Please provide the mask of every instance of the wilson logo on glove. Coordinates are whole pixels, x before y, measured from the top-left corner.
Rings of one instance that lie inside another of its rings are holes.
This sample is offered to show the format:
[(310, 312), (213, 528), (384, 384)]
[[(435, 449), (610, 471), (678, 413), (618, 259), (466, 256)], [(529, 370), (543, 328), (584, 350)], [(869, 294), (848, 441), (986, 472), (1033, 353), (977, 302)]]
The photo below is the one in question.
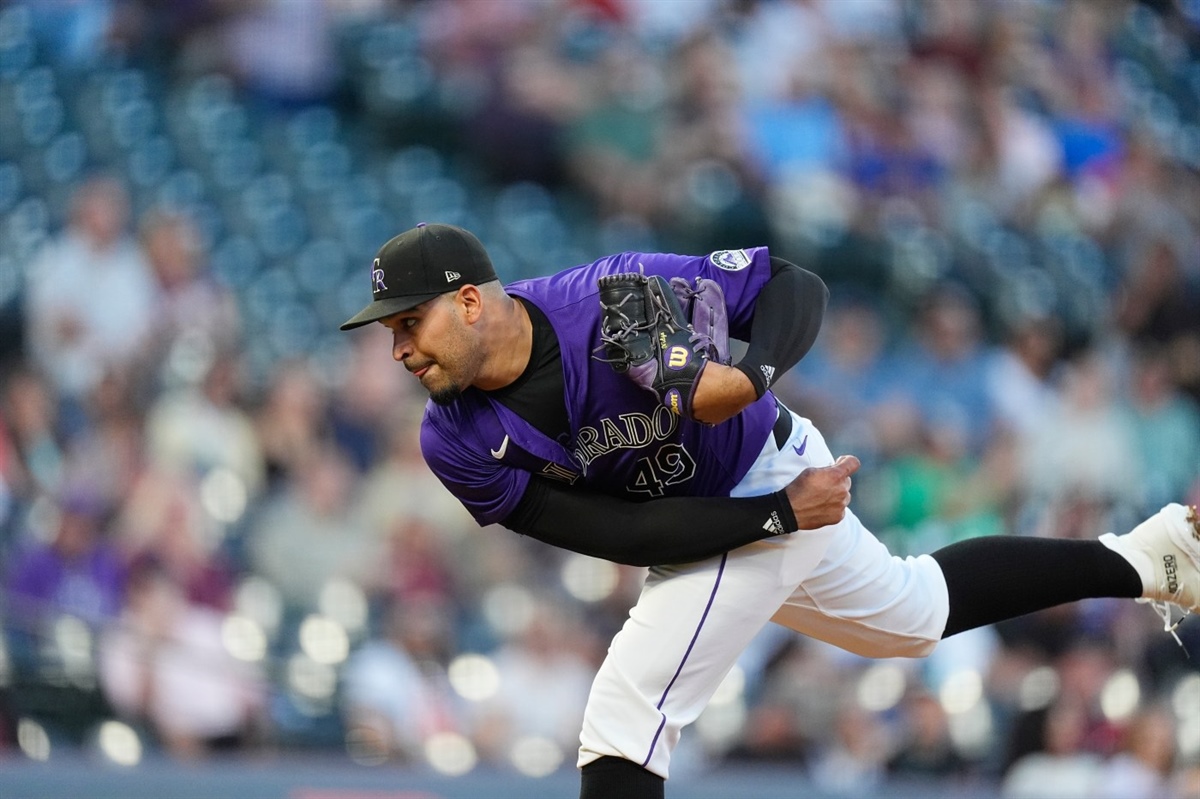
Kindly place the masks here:
[(687, 366), (689, 362), (689, 354), (688, 350), (682, 347), (676, 346), (669, 350), (668, 355), (667, 366), (672, 369), (677, 370), (681, 369)]

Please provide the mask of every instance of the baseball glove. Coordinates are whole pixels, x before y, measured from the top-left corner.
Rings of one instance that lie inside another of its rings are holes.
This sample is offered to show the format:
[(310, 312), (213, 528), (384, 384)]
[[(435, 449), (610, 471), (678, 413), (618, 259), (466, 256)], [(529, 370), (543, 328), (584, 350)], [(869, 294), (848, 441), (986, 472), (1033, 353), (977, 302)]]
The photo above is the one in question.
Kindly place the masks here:
[(683, 277), (673, 277), (670, 284), (694, 332), (699, 338), (696, 343), (705, 351), (709, 359), (727, 365), (732, 362), (728, 336), (728, 314), (724, 294), (719, 284), (710, 279), (697, 277), (694, 289)]
[[(692, 401), (701, 373), (711, 359), (728, 363), (727, 314), (721, 289), (712, 280), (698, 279), (695, 289), (680, 277), (669, 283), (661, 277), (636, 273), (619, 273), (599, 278), (599, 297), (602, 308), (601, 339), (606, 361), (619, 373), (626, 374), (634, 383), (651, 392), (674, 413), (692, 419)], [(701, 321), (700, 331), (692, 325), (692, 319)]]

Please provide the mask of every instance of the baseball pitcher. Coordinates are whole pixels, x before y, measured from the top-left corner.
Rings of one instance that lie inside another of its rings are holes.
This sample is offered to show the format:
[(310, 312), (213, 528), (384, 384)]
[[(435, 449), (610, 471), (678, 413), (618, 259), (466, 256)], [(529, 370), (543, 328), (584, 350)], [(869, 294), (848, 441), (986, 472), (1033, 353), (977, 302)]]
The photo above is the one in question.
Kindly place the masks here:
[[(1200, 608), (1200, 525), (1195, 508), (1171, 503), (1126, 535), (1106, 534), (1094, 541), (997, 537), (973, 539), (918, 557), (894, 558), (848, 507), (857, 458), (832, 454), (816, 426), (775, 399), (770, 385), (807, 353), (819, 330), (828, 294), (820, 278), (757, 247), (699, 255), (623, 252), (549, 276), (501, 286), (484, 247), (472, 233), (454, 226), (428, 223), (385, 242), (370, 267), (371, 302), (341, 329), (380, 322), (393, 332), (393, 355), (430, 393), (421, 429), (421, 450), (431, 469), (482, 525), (497, 524), (552, 545), (621, 563), (650, 566), (641, 595), (612, 644), (592, 686), (580, 739), (581, 799), (663, 797), (672, 751), (684, 727), (695, 720), (750, 640), (768, 621), (869, 657), (923, 657), (948, 635), (1066, 602), (1101, 596), (1138, 598), (1153, 603), (1171, 623), (1170, 603), (1188, 611)], [(748, 342), (743, 358), (730, 363), (728, 339)]]

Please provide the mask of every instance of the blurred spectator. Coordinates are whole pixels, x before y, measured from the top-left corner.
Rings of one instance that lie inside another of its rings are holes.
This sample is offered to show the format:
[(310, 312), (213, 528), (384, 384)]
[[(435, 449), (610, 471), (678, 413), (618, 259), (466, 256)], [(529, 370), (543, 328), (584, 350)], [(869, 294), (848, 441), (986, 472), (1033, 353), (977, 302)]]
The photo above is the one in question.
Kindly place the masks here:
[(732, 747), (726, 754), (726, 760), (753, 763), (774, 763), (791, 767), (806, 765), (810, 743), (801, 732), (801, 726), (795, 708), (785, 703), (770, 701), (755, 702), (749, 709), (744, 730)]
[(1200, 405), (1189, 396), (1183, 393), (1172, 380), (1168, 353), (1158, 346), (1146, 343), (1136, 351), (1125, 411), (1135, 435), (1141, 466), (1142, 510), (1156, 509), (1167, 503), (1180, 501), (1200, 475)]
[(1030, 313), (1012, 321), (1008, 327), (1004, 340), (991, 356), (987, 371), (987, 392), (996, 412), (998, 422), (1007, 430), (1022, 438), (1030, 435), (1053, 410), (1056, 402), (1055, 374), (1062, 352), (1062, 333), (1060, 321), (1051, 316)]
[(902, 705), (902, 727), (899, 736), (899, 745), (887, 761), (886, 767), (889, 775), (931, 779), (960, 776), (966, 773), (968, 764), (956, 750), (950, 737), (948, 719), (945, 711), (935, 696), (916, 690), (907, 696)]
[(32, 24), (48, 57), (63, 65), (84, 68), (95, 64), (108, 49), (122, 0), (73, 0), (69, 2), (40, 2), (36, 0), (16, 0), (15, 4), (30, 9)]
[(854, 670), (841, 662), (832, 647), (798, 636), (783, 628), (768, 624), (756, 637), (750, 648), (744, 652), (738, 663), (746, 678), (747, 717), (739, 738), (730, 745), (726, 755), (729, 759), (788, 763), (810, 771), (821, 750), (828, 742), (840, 707), (842, 688), (829, 690), (838, 681), (833, 675), (850, 673)]
[(15, 666), (20, 669), (36, 668), (64, 657), (53, 629), (62, 617), (73, 617), (95, 631), (119, 612), (124, 590), (125, 574), (119, 553), (107, 538), (106, 523), (108, 512), (94, 493), (85, 487), (72, 487), (62, 494), (50, 521), (51, 527), (46, 541), (31, 540), (14, 552), (8, 563), (4, 582), (8, 624), (13, 633), (10, 639), (14, 645), (10, 653)]
[(414, 408), (408, 417), (377, 433), (387, 447), (384, 455), (362, 479), (360, 501), (367, 522), (379, 535), (386, 536), (394, 529), (420, 519), (435, 530), (447, 547), (462, 539), (466, 533), (479, 530), (477, 523), (427, 468), (421, 455), (419, 439), (419, 416)]
[(375, 466), (387, 455), (390, 432), (419, 402), (409, 395), (413, 387), (401, 369), (396, 368), (390, 356), (390, 333), (383, 326), (368, 326), (355, 338), (343, 378), (333, 393), (330, 411), (333, 438), (350, 457), (358, 471), (365, 472)]
[(976, 299), (960, 287), (948, 283), (934, 288), (924, 297), (915, 322), (915, 340), (897, 354), (897, 387), (915, 402), (928, 422), (958, 427), (967, 434), (967, 451), (978, 454), (994, 423), (993, 410), (988, 396), (986, 379), (987, 351), (983, 344), (980, 309)]
[[(1116, 320), (1118, 327), (1135, 341), (1156, 344), (1163, 348), (1172, 380), (1200, 403), (1200, 316), (1194, 311), (1200, 302), (1200, 276), (1187, 274), (1180, 243), (1161, 237), (1142, 242), (1134, 250), (1127, 274), (1116, 295)], [(1185, 244), (1194, 250), (1197, 240), (1193, 235)]]
[(152, 70), (189, 75), (214, 71), (223, 66), (219, 36), (222, 16), (230, 11), (230, 4), (222, 0), (176, 0), (170, 3), (159, 3), (152, 0), (134, 0), (127, 15), (137, 32), (136, 47), (130, 55)]
[(271, 372), (264, 399), (253, 415), (254, 426), (265, 463), (266, 488), (271, 491), (295, 476), (301, 464), (311, 458), (328, 432), (328, 393), (318, 381), (311, 366), (306, 361), (297, 359), (278, 364)]
[(32, 625), (61, 613), (70, 614), (96, 625), (114, 615), (119, 607), (124, 578), (118, 553), (108, 540), (105, 527), (108, 511), (93, 491), (82, 487), (73, 487), (65, 491), (55, 510), (52, 529), (47, 543), (32, 541), (13, 558), (6, 582), (8, 598), (17, 618)]
[(143, 418), (132, 396), (133, 390), (129, 373), (123, 370), (106, 373), (90, 393), (84, 406), (90, 421), (68, 444), (63, 476), (64, 483), (87, 483), (107, 508), (115, 508), (122, 501), (145, 460)]
[(1166, 345), (1177, 336), (1200, 333), (1200, 323), (1196, 319), (1192, 302), (1198, 293), (1185, 270), (1185, 255), (1179, 251), (1176, 242), (1164, 236), (1139, 242), (1140, 246), (1133, 249), (1126, 279), (1118, 292), (1117, 321), (1120, 328), (1135, 339), (1145, 339)]
[(400, 600), (425, 594), (436, 595), (449, 600), (458, 592), (456, 571), (453, 566), (450, 543), (443, 538), (440, 528), (419, 514), (409, 517), (396, 517), (386, 531), (390, 562), (383, 588), (389, 595)]
[(424, 743), (431, 735), (444, 732), (470, 733), (462, 700), (450, 687), (446, 671), (455, 646), (452, 610), (441, 597), (412, 595), (400, 600), (392, 600), (385, 606), (381, 633), (356, 651), (347, 664), (343, 676), (344, 705), (342, 710), (343, 720), (351, 738), (364, 754), (396, 759), (405, 762), (423, 760)]
[(207, 367), (198, 384), (185, 384), (159, 395), (147, 415), (145, 425), (147, 458), (154, 467), (176, 473), (184, 479), (199, 480), (209, 475), (225, 473), (237, 483), (226, 490), (242, 493), (241, 506), (257, 498), (265, 487), (267, 467), (254, 421), (245, 408), (240, 384), (243, 366), (235, 353), (218, 353)]
[[(756, 77), (744, 76), (745, 89), (735, 83), (726, 84), (734, 101), (741, 96), (747, 99), (746, 144), (764, 174), (783, 180), (809, 172), (837, 170), (845, 163), (845, 125), (838, 108), (825, 92), (834, 82), (831, 52), (805, 53), (806, 45), (801, 34), (800, 52), (793, 53), (788, 47), (767, 49), (757, 55), (761, 58), (771, 53), (776, 66), (766, 76), (765, 86)], [(763, 17), (794, 15), (800, 19), (812, 15), (812, 7), (805, 3), (761, 3), (757, 12)], [(790, 30), (805, 30), (804, 26), (779, 25), (784, 19), (775, 19), (775, 38)]]
[(980, 188), (1003, 218), (1018, 218), (1029, 211), (1046, 189), (1059, 179), (1062, 168), (1063, 151), (1053, 129), (1042, 116), (1034, 113), (1023, 104), (1016, 88), (1001, 81), (998, 75), (993, 74), (977, 89), (979, 128), (975, 131), (981, 140), (975, 148), (981, 160)]
[[(587, 630), (549, 599), (538, 597), (527, 624), (491, 655), (499, 676), (499, 687), (494, 696), (480, 708), (479, 728), (476, 733), (483, 754), (498, 763), (510, 759), (512, 747), (524, 739), (537, 738), (552, 742), (568, 761), (577, 750), (583, 714), (596, 665), (586, 656), (593, 648), (587, 637)], [(535, 702), (527, 701), (528, 696), (539, 697)]]
[(69, 226), (62, 234), (50, 241), (28, 267), (26, 304), (27, 338), (32, 363), (47, 374), (73, 414), (64, 420), (72, 433), (82, 425), (80, 405), (108, 370), (127, 368), (148, 332), (153, 311), (154, 287), (152, 275), (140, 249), (128, 232), (129, 199), (122, 183), (116, 178), (101, 176), (84, 181), (73, 194)]
[(483, 104), (465, 121), (464, 145), (484, 163), (491, 179), (501, 183), (529, 180), (548, 186), (562, 185), (564, 168), (559, 138), (563, 123), (579, 110), (582, 104), (581, 92), (569, 66), (561, 61), (551, 49), (533, 43), (523, 44), (492, 54), (492, 68), (485, 77), (490, 85)]
[[(731, 65), (735, 56), (729, 44), (711, 28), (699, 28), (680, 41), (672, 51), (665, 77), (667, 87), (665, 128), (656, 145), (655, 170), (659, 183), (654, 195), (662, 206), (657, 215), (647, 219), (669, 234), (690, 242), (698, 253), (727, 247), (729, 242), (772, 242), (770, 197), (766, 194), (770, 179), (754, 153), (747, 113), (741, 106), (737, 76)], [(628, 196), (634, 204), (640, 201), (634, 196)]]
[(832, 4), (787, 0), (783, 2), (752, 2), (732, 4), (729, 10), (732, 31), (731, 42), (738, 67), (738, 94), (749, 107), (776, 102), (793, 95), (799, 85), (816, 91), (827, 85), (831, 78), (825, 51), (833, 32), (826, 15)]
[(269, 109), (287, 110), (332, 99), (339, 76), (335, 52), (336, 4), (325, 0), (255, 0), (249, 3), (229, 3), (224, 32), (225, 53), (234, 75), (251, 97)]
[[(1040, 741), (1031, 730), (1031, 711), (1044, 708), (1056, 697), (1057, 677), (1049, 663), (1049, 658), (1035, 648), (1003, 636), (1003, 629), (998, 627), (990, 631), (995, 645), (983, 671), (985, 692), (995, 725), (993, 736), (987, 751), (978, 760), (980, 771), (990, 779), (998, 777), (1020, 757), (1034, 750)], [(1043, 674), (1046, 678), (1046, 690), (1034, 700), (1030, 698), (1028, 686)]]
[(125, 560), (135, 569), (151, 564), (178, 587), (189, 604), (223, 610), (230, 610), (236, 568), (220, 548), (221, 530), (218, 523), (204, 507), (197, 482), (187, 475), (149, 468), (143, 471), (126, 496), (114, 526), (115, 540)]
[[(1132, 260), (1142, 258), (1159, 243), (1167, 241), (1183, 255), (1193, 252), (1187, 241), (1196, 235), (1195, 218), (1180, 200), (1194, 189), (1194, 178), (1171, 153), (1169, 145), (1127, 101), (1122, 110), (1128, 128), (1121, 139), (1122, 153), (1119, 172), (1111, 178), (1111, 203), (1101, 205), (1107, 213), (1105, 220), (1115, 239), (1115, 251)], [(1155, 24), (1151, 17), (1131, 11), (1123, 35), (1130, 33), (1136, 19)], [(1172, 102), (1184, 100), (1183, 93), (1173, 93)], [(1157, 59), (1136, 62), (1147, 66)]]
[(27, 365), (19, 363), (5, 374), (0, 399), (0, 412), (11, 448), (5, 471), (6, 480), (16, 498), (29, 501), (40, 494), (57, 492), (62, 475), (65, 455), (58, 425), (57, 407), (54, 388), (42, 374)]
[(369, 591), (376, 590), (380, 584), (386, 563), (382, 541), (377, 533), (367, 527), (358, 508), (352, 467), (342, 453), (327, 445), (308, 452), (276, 496), (269, 499), (248, 530), (246, 547), (251, 568), (279, 589), (288, 607), (298, 611), (311, 611), (317, 608), (321, 590), (333, 578), (348, 580)]
[[(461, 149), (473, 155), (488, 178), (498, 183), (531, 180), (550, 186), (560, 185), (564, 177), (558, 136), (562, 124), (581, 107), (583, 99), (575, 72), (554, 39), (556, 19), (565, 7), (521, 0), (499, 3), (476, 0), (442, 0), (428, 5), (419, 22), (423, 53), (452, 87), (455, 96), (447, 98), (458, 121), (455, 132), (461, 135)], [(437, 146), (450, 144), (443, 138)]]
[(1021, 461), (1027, 495), (1037, 502), (1061, 502), (1074, 498), (1110, 505), (1136, 506), (1141, 501), (1140, 478), (1143, 472), (1135, 430), (1118, 406), (1111, 367), (1098, 352), (1090, 351), (1077, 356), (1064, 370), (1061, 395), (1054, 409), (1043, 417), (1023, 446)]
[(146, 344), (140, 357), (148, 374), (144, 376), (145, 389), (155, 391), (196, 380), (201, 369), (213, 360), (215, 354), (233, 351), (240, 342), (240, 315), (234, 296), (208, 275), (199, 233), (188, 216), (172, 212), (154, 211), (143, 217), (140, 227), (140, 241), (156, 281), (157, 290)]
[(852, 289), (832, 296), (816, 345), (794, 370), (781, 378), (776, 392), (786, 397), (794, 397), (809, 418), (829, 432), (828, 436), (836, 441), (853, 442), (848, 451), (860, 452), (875, 447), (874, 434), (869, 427), (877, 406), (885, 399), (891, 378), (885, 353), (888, 331), (878, 303)]
[(1095, 799), (1156, 799), (1168, 795), (1168, 783), (1175, 757), (1175, 724), (1172, 715), (1162, 709), (1150, 709), (1137, 714), (1126, 726), (1119, 751), (1104, 764), (1096, 781)]
[[(894, 554), (904, 556), (928, 552), (955, 541), (984, 534), (999, 534), (1005, 532), (1000, 513), (1001, 501), (1004, 497), (1005, 482), (999, 468), (987, 470), (981, 458), (968, 451), (967, 432), (953, 420), (918, 422), (917, 443), (910, 451), (898, 454), (880, 469), (872, 479), (875, 489), (887, 493), (887, 499), (879, 499), (871, 504), (888, 528), (899, 534), (889, 541)], [(994, 445), (998, 449), (1003, 442), (998, 440)]]
[(265, 697), (261, 675), (253, 664), (233, 658), (222, 641), (222, 615), (213, 609), (189, 603), (182, 589), (152, 560), (144, 561), (131, 573), (123, 613), (102, 635), (99, 646), (100, 679), (104, 692), (123, 719), (147, 728), (171, 756), (188, 759), (249, 745), (258, 727)]
[(1065, 7), (1049, 59), (1050, 75), (1043, 79), (1041, 87), (1062, 150), (1064, 170), (1074, 185), (1082, 204), (1090, 204), (1089, 223), (1104, 223), (1101, 195), (1107, 193), (1103, 184), (1113, 178), (1122, 155), (1123, 145), (1120, 133), (1119, 106), (1113, 78), (1112, 61), (1105, 37), (1113, 18), (1092, 4), (1078, 3)]
[(1057, 700), (1062, 703), (1073, 703), (1082, 715), (1079, 721), (1082, 736), (1078, 742), (1080, 748), (1107, 757), (1116, 752), (1121, 734), (1121, 725), (1104, 712), (1102, 701), (1104, 690), (1120, 666), (1119, 654), (1108, 640), (1098, 636), (1092, 639), (1085, 638), (1071, 644), (1054, 663), (1060, 679), (1060, 688)]
[[(975, 140), (965, 128), (964, 77), (941, 62), (918, 59), (895, 64), (883, 52), (873, 58), (870, 52), (850, 47), (840, 47), (832, 51), (831, 80), (828, 97), (835, 102), (845, 140), (838, 164), (840, 177), (850, 182), (842, 184), (839, 217), (830, 218), (838, 224), (828, 233), (843, 233), (854, 226), (871, 230), (876, 224), (887, 225), (887, 208), (899, 203), (917, 224), (936, 213), (937, 191), (949, 170), (970, 160)], [(890, 88), (897, 96), (886, 95), (891, 80), (885, 75), (896, 70), (903, 76), (899, 85)]]
[(660, 163), (665, 137), (663, 108), (665, 88), (659, 65), (629, 37), (612, 37), (581, 80), (587, 103), (564, 124), (561, 137), (564, 158), (572, 180), (590, 194), (600, 218), (629, 214), (648, 220), (661, 218), (665, 178)]
[(1041, 714), (1040, 741), (1034, 751), (1019, 758), (1004, 775), (1001, 792), (1004, 799), (1085, 799), (1094, 796), (1102, 758), (1082, 748), (1085, 734), (1086, 713), (1077, 700), (1058, 700)]
[(835, 796), (856, 797), (867, 795), (878, 790), (885, 777), (884, 762), (887, 756), (885, 731), (877, 718), (848, 699), (838, 711), (831, 735), (825, 740), (813, 762), (811, 773), (814, 783), (820, 788)]

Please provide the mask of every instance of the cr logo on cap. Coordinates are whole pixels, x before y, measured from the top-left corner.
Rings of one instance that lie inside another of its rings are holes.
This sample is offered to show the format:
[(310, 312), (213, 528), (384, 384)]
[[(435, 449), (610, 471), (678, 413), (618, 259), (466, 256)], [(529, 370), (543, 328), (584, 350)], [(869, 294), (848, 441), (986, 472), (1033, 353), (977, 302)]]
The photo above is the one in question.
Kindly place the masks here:
[(380, 268), (380, 258), (375, 258), (373, 262), (372, 269), (373, 292), (376, 293), (387, 290), (384, 280), (384, 271)]

